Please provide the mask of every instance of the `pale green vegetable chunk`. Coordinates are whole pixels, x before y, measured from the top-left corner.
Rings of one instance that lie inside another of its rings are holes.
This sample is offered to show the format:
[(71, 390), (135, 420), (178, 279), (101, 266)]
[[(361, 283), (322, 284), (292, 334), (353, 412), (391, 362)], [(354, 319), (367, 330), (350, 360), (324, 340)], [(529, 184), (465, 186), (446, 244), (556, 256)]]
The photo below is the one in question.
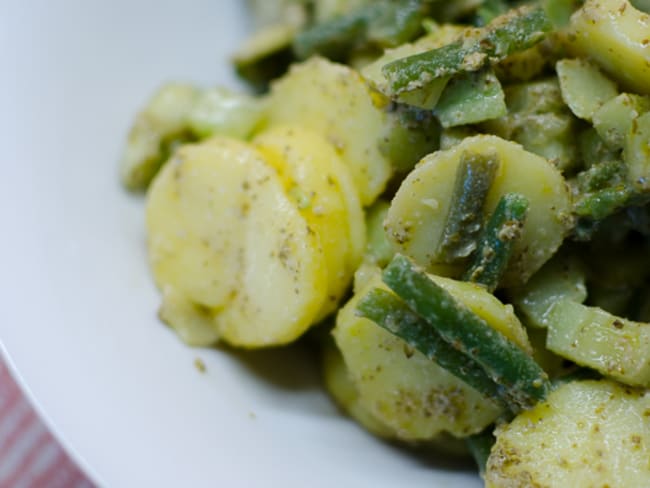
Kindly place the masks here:
[(623, 93), (608, 101), (593, 114), (593, 124), (595, 129), (608, 146), (613, 149), (621, 149), (624, 145), (626, 136), (632, 129), (634, 121), (642, 114), (650, 110), (650, 97), (637, 95), (628, 93)]
[(424, 112), (417, 108), (401, 104), (391, 104), (387, 110), (387, 125), (380, 141), (380, 150), (390, 161), (395, 173), (399, 175), (404, 175), (410, 171), (421, 158), (438, 149), (439, 145), (441, 126), (432, 112)]
[(593, 59), (611, 76), (629, 90), (644, 94), (650, 94), (650, 15), (636, 9), (626, 0), (588, 0), (571, 18), (570, 27), (569, 48), (578, 54)]
[(129, 133), (120, 165), (120, 176), (125, 187), (131, 190), (145, 190), (160, 168), (168, 154), (165, 147), (166, 143), (171, 145), (176, 137), (185, 138), (183, 133), (187, 127), (187, 116), (193, 107), (199, 92), (198, 88), (185, 84), (171, 83), (161, 87), (148, 102), (146, 106), (138, 115)]
[(524, 286), (508, 291), (513, 303), (519, 315), (527, 326), (542, 328), (548, 326), (548, 317), (554, 305), (560, 300), (565, 298), (581, 304), (587, 297), (587, 290), (585, 282), (585, 271), (584, 266), (578, 259), (571, 256), (556, 256), (546, 264)]
[(255, 128), (261, 121), (264, 114), (264, 107), (261, 101), (248, 95), (236, 93), (224, 88), (219, 87), (202, 91), (197, 97), (192, 108), (187, 115), (187, 124), (190, 130), (199, 138), (205, 138), (214, 135), (221, 135), (244, 139), (249, 137)]
[(582, 59), (565, 59), (557, 62), (556, 69), (563, 100), (577, 117), (590, 121), (594, 112), (600, 108), (604, 103), (615, 97), (618, 93), (615, 83), (610, 80), (601, 73), (597, 66), (590, 62)]
[(274, 24), (266, 27), (259, 31), (246, 41), (233, 56), (233, 61), (236, 67), (242, 67), (253, 63), (283, 49), (289, 48), (297, 30), (296, 26), (286, 23), (281, 24)]
[(264, 105), (263, 101), (244, 94), (240, 94), (221, 87), (204, 89), (187, 84), (169, 83), (160, 88), (137, 117), (130, 131), (121, 163), (121, 176), (124, 186), (131, 190), (144, 190), (176, 148), (183, 144), (217, 135), (228, 136), (243, 139), (248, 138), (264, 116)]
[(628, 181), (635, 187), (642, 190), (646, 190), (650, 189), (650, 113), (646, 113), (635, 120), (630, 130), (626, 135), (623, 154), (624, 160), (628, 167)]
[(475, 123), (503, 116), (507, 113), (504, 93), (497, 78), (491, 69), (484, 69), (474, 72), (463, 73), (453, 78), (446, 86), (435, 108), (435, 112), (439, 119), (442, 126), (446, 128)]
[(268, 126), (295, 124), (319, 133), (332, 145), (349, 168), (363, 204), (367, 206), (372, 203), (383, 190), (392, 172), (390, 161), (380, 151), (379, 140), (387, 123), (386, 114), (373, 104), (373, 97), (366, 84), (359, 74), (346, 66), (333, 63), (321, 58), (312, 58), (304, 63), (293, 66), (288, 74), (274, 83), (268, 101)]
[(572, 223), (569, 191), (560, 172), (543, 158), (526, 151), (519, 145), (495, 136), (480, 135), (466, 139), (446, 151), (439, 151), (424, 158), (402, 183), (392, 202), (386, 221), (386, 228), (389, 238), (396, 250), (412, 258), (419, 264), (433, 271), (437, 265), (442, 264), (436, 253), (436, 248), (443, 235), (454, 186), (455, 175), (464, 153), (495, 155), (500, 163), (485, 203), (484, 210), (487, 215), (491, 214), (501, 197), (507, 193), (520, 193), (528, 199), (530, 206), (520, 239), (515, 243), (510, 261), (501, 283), (505, 287), (523, 284), (556, 252)]
[(550, 350), (581, 365), (594, 369), (625, 384), (650, 387), (650, 324), (635, 322), (615, 316), (597, 307), (590, 307), (565, 299), (557, 302), (552, 308), (547, 320), (548, 328), (547, 345)]
[(551, 393), (546, 401), (519, 415), (510, 423), (496, 429), (496, 442), (491, 451), (485, 475), (486, 487), (493, 488), (569, 487), (574, 488), (626, 488), (647, 486), (650, 478), (650, 395), (647, 390), (636, 390), (608, 381), (581, 381), (567, 383)]

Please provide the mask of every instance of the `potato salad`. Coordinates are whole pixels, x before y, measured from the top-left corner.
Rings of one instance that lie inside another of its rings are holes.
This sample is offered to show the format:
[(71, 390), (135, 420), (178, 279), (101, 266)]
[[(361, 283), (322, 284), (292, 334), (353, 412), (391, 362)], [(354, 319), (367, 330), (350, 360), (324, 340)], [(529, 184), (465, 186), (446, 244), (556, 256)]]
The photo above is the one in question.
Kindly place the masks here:
[(257, 28), (241, 46), (233, 46), (233, 65), (250, 90), (171, 83), (161, 86), (137, 116), (128, 137), (119, 171), (126, 189), (144, 193), (149, 264), (161, 297), (159, 316), (189, 346), (227, 345), (247, 349), (279, 347), (301, 339), (316, 347), (326, 389), (342, 411), (375, 436), (437, 456), (473, 457), (486, 487), (619, 488), (650, 486), (650, 3), (645, 0), (551, 0), (514, 2), (506, 0), (256, 0), (248, 3)]

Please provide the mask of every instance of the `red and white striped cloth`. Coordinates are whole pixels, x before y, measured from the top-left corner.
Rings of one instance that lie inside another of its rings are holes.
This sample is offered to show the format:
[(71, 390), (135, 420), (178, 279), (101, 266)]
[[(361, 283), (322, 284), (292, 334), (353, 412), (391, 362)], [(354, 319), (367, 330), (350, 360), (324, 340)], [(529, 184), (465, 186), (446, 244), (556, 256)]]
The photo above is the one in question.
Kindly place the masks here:
[(67, 455), (40, 420), (35, 412), (14, 381), (0, 357), (0, 488), (92, 488), (93, 485)]

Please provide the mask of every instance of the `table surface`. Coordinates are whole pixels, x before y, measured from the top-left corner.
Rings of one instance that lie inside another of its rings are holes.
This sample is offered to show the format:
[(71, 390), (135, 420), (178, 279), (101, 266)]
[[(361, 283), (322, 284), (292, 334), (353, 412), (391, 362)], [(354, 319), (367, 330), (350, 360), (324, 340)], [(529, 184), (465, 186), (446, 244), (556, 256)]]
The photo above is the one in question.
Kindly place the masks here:
[(0, 359), (0, 488), (92, 488), (93, 485), (73, 462), (40, 419), (12, 377), (1, 357)]

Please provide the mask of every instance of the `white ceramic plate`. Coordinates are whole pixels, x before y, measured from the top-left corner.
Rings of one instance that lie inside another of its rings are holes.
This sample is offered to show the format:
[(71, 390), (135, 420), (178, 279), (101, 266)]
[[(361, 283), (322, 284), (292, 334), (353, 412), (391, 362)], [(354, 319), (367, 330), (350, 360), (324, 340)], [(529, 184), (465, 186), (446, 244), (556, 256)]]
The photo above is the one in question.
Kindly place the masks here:
[[(155, 319), (158, 297), (146, 268), (142, 199), (126, 195), (118, 184), (116, 166), (121, 147), (134, 112), (163, 80), (175, 79), (235, 84), (226, 59), (245, 31), (244, 7), (238, 0), (42, 1), (0, 2), (0, 125), (2, 176), (0, 198), (0, 336), (6, 354), (22, 384), (55, 433), (93, 479), (109, 487), (182, 486), (259, 487), (263, 486), (306, 487), (480, 486), (476, 476), (445, 467), (444, 461), (424, 462), (376, 440), (339, 415), (319, 386), (318, 375), (302, 351), (265, 352), (245, 357), (223, 350), (191, 350)], [(192, 364), (197, 356), (206, 363), (207, 372), (201, 375)]]

